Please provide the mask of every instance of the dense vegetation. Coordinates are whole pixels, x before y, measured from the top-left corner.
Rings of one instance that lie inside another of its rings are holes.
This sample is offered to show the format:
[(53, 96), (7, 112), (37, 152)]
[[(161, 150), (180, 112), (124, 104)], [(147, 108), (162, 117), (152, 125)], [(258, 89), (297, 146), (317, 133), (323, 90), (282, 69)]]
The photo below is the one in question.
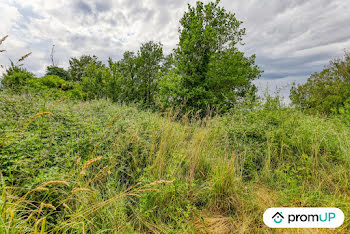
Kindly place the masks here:
[(350, 54), (346, 51), (344, 57), (332, 60), (329, 65), (324, 68), (321, 72), (312, 74), (306, 83), (298, 86), (291, 89), (291, 99), (296, 106), (314, 112), (320, 112), (326, 114), (334, 113), (339, 114), (350, 113)]
[(245, 33), (245, 29), (241, 27), (242, 22), (237, 20), (234, 14), (219, 6), (219, 1), (204, 4), (198, 1), (194, 7), (190, 5), (180, 21), (179, 35), (179, 44), (170, 55), (164, 56), (161, 42), (150, 41), (142, 44), (138, 52), (126, 51), (120, 61), (113, 61), (110, 57), (107, 64), (103, 64), (96, 56), (84, 55), (79, 58), (72, 58), (68, 61), (70, 65), (67, 71), (54, 65), (47, 67), (47, 75), (34, 82), (31, 75), (23, 69), (14, 74), (9, 69), (20, 69), (18, 64), (12, 64), (3, 78), (2, 84), (5, 88), (19, 92), (25, 92), (33, 88), (32, 83), (36, 83), (34, 89), (38, 90), (47, 85), (60, 89), (59, 85), (64, 85), (70, 95), (83, 99), (108, 98), (115, 102), (132, 103), (137, 103), (144, 107), (159, 110), (169, 109), (182, 105), (182, 113), (190, 111), (195, 112), (200, 111), (202, 116), (207, 115), (207, 110), (214, 109), (218, 112), (224, 113), (233, 108), (247, 95), (255, 97), (256, 88), (251, 82), (259, 77), (262, 71), (255, 64), (255, 55), (247, 57), (237, 49), (237, 44), (241, 43), (242, 37)]
[[(0, 101), (0, 156), (1, 166), (0, 233), (109, 233), (128, 232), (189, 233), (261, 233), (272, 232), (262, 222), (263, 212), (270, 207), (290, 206), (337, 207), (343, 210), (346, 222), (335, 231), (348, 234), (350, 227), (350, 130), (349, 92), (350, 56), (335, 60), (322, 72), (313, 74), (306, 84), (291, 88), (292, 107), (281, 105), (280, 99), (267, 96), (263, 99), (256, 97), (253, 82), (263, 71), (254, 64), (255, 56), (247, 57), (235, 47), (241, 41), (245, 31), (233, 14), (220, 7), (218, 1), (205, 4), (199, 2), (194, 6), (189, 6), (181, 21), (179, 45), (172, 54), (164, 56), (161, 43), (151, 41), (143, 44), (137, 52), (126, 51), (120, 61), (109, 59), (106, 65), (95, 56), (84, 55), (79, 58), (71, 58), (67, 70), (52, 64), (43, 77), (37, 77), (20, 65), (29, 54), (10, 64), (1, 78)], [(0, 45), (5, 41), (6, 37), (0, 40)]]
[[(184, 116), (181, 120), (176, 120), (176, 113), (162, 115), (140, 110), (134, 107), (113, 104), (109, 101), (101, 100), (83, 102), (68, 100), (60, 102), (32, 94), (15, 95), (4, 92), (0, 97), (0, 142), (6, 142), (0, 149), (2, 168), (3, 192), (1, 214), (1, 232), (20, 232), (42, 230), (61, 232), (69, 230), (93, 232), (105, 231), (170, 232), (220, 231), (247, 231), (256, 232), (266, 230), (261, 218), (265, 209), (274, 206), (333, 206), (341, 208), (346, 216), (346, 222), (338, 231), (349, 229), (349, 177), (350, 128), (339, 119), (328, 119), (304, 114), (299, 111), (279, 106), (278, 102), (271, 100), (264, 105), (256, 106), (242, 106), (232, 114), (221, 117), (210, 117), (203, 119), (189, 119)], [(159, 180), (164, 183), (145, 186)]]

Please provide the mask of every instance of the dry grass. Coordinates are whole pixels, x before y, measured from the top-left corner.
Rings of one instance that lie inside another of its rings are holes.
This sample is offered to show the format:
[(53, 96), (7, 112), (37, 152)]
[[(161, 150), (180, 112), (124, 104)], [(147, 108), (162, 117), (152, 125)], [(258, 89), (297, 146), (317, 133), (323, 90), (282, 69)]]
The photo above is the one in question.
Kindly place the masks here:
[[(4, 35), (4, 37), (0, 39), (0, 45), (5, 41), (8, 36), (7, 34), (5, 37)], [(0, 53), (4, 52), (7, 50), (1, 49), (0, 48)], [(1, 63), (0, 66), (0, 68), (3, 68), (4, 67)]]
[(195, 221), (194, 226), (197, 233), (205, 233), (222, 234), (231, 233), (236, 232), (234, 231), (238, 229), (234, 226), (233, 218), (229, 217), (225, 217), (220, 215), (213, 215), (215, 216), (205, 217), (201, 217)]
[(9, 35), (6, 35), (0, 39), (0, 45), (5, 41), (8, 36)]
[[(21, 66), (24, 64), (18, 64), (23, 61), (27, 58), (33, 53), (31, 52), (29, 52), (18, 59), (16, 65)], [(8, 35), (6, 35), (0, 39), (0, 46), (8, 37)], [(0, 53), (5, 52), (7, 51), (4, 49), (0, 49)], [(0, 63), (0, 68), (4, 68), (5, 66), (1, 64)], [(11, 63), (12, 65), (12, 60)]]
[(24, 60), (32, 54), (32, 52), (30, 52), (24, 55), (20, 58), (19, 57), (18, 62), (24, 61)]

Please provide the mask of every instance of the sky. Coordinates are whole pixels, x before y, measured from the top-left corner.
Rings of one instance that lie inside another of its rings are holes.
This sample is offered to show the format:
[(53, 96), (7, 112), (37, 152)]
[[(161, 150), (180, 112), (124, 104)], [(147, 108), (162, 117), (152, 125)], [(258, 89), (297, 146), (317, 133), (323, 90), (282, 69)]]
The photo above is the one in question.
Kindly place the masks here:
[[(57, 65), (67, 68), (69, 57), (77, 57), (85, 54), (96, 55), (103, 61), (110, 57), (118, 61), (126, 50), (137, 51), (141, 44), (150, 40), (159, 41), (163, 44), (165, 53), (170, 53), (177, 45), (179, 36), (178, 32), (179, 22), (188, 4), (195, 5), (195, 0), (59, 0), (52, 1), (45, 0), (0, 0), (0, 38), (5, 35), (10, 35), (0, 48), (8, 50), (0, 55), (0, 64), (9, 64), (9, 59), (16, 60), (29, 51), (33, 53), (25, 62), (25, 67), (38, 75), (43, 75), (47, 66), (51, 64), (50, 56), (52, 45), (55, 45), (54, 59)], [(227, 10), (235, 13), (238, 20), (243, 21), (242, 26), (246, 28), (246, 34), (243, 39), (245, 45), (239, 48), (248, 56), (255, 54), (257, 63), (264, 72), (261, 78), (255, 82), (262, 94), (267, 88), (272, 92), (279, 90), (280, 95), (287, 97), (291, 82), (304, 83), (312, 73), (321, 71), (330, 60), (342, 56), (350, 47), (350, 0), (291, 0), (287, 1), (277, 0), (223, 0), (219, 3)]]

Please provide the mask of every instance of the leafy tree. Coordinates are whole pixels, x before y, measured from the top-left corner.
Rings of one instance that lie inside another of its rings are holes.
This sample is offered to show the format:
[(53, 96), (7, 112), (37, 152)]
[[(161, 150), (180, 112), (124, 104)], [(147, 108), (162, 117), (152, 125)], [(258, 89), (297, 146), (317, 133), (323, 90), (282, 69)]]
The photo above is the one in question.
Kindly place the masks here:
[(100, 67), (102, 66), (102, 62), (98, 60), (97, 56), (93, 55), (93, 56), (88, 55), (84, 55), (79, 58), (72, 58), (68, 61), (70, 65), (68, 70), (70, 74), (73, 81), (81, 81), (82, 79), (85, 75), (85, 69), (91, 62), (95, 62), (98, 67)]
[(312, 111), (318, 111), (322, 113), (328, 114), (333, 112), (337, 112), (350, 104), (350, 54), (346, 52), (343, 58), (336, 59), (330, 62), (321, 72), (312, 74), (308, 79), (306, 83), (304, 84), (292, 87), (290, 97), (293, 104), (303, 109), (309, 109)]
[[(195, 6), (188, 5), (188, 10), (184, 15), (180, 21), (180, 38), (178, 46), (175, 50), (175, 62), (177, 69), (178, 77), (174, 79), (175, 85), (171, 85), (171, 80), (161, 83), (172, 88), (162, 87), (162, 89), (172, 90), (175, 86), (181, 90), (175, 90), (167, 99), (161, 98), (167, 102), (185, 103), (189, 110), (198, 110), (207, 108), (207, 106), (213, 106), (225, 108), (231, 106), (249, 91), (254, 89), (251, 81), (259, 77), (261, 72), (254, 63), (255, 56), (246, 58), (243, 53), (238, 51), (236, 45), (242, 41), (242, 37), (245, 33), (245, 29), (239, 26), (243, 23), (235, 18), (235, 14), (228, 12), (222, 7), (219, 6), (219, 0), (215, 2), (211, 2), (205, 5), (203, 2), (198, 1)], [(170, 76), (174, 77), (174, 73)]]
[(48, 66), (47, 68), (46, 75), (55, 75), (63, 79), (64, 80), (69, 81), (71, 80), (71, 76), (69, 72), (64, 69), (60, 67), (54, 66)]
[(164, 57), (164, 60), (163, 60), (161, 69), (162, 73), (166, 73), (167, 72), (173, 68), (175, 67), (175, 65), (174, 54), (172, 53)]
[(140, 50), (136, 53), (128, 51), (125, 52), (122, 59), (114, 64), (111, 61), (109, 66), (114, 77), (120, 77), (113, 79), (118, 83), (119, 101), (136, 102), (140, 102), (148, 106), (152, 105), (154, 98), (158, 91), (158, 78), (162, 68), (163, 58), (163, 51), (161, 43), (156, 43), (151, 41), (141, 45)]
[(137, 61), (138, 65), (138, 79), (140, 83), (138, 88), (140, 96), (139, 99), (149, 107), (153, 101), (154, 96), (157, 92), (157, 82), (159, 75), (161, 71), (161, 63), (164, 59), (162, 45), (161, 43), (155, 43), (151, 41), (141, 45), (141, 47), (138, 53)]
[(251, 82), (253, 80), (260, 76), (261, 72), (255, 62), (255, 56), (248, 57), (244, 57), (244, 54), (234, 49), (230, 49), (214, 54), (208, 66), (208, 70), (206, 74), (206, 78), (202, 85), (207, 88), (205, 104), (212, 106), (223, 111), (233, 108), (235, 104), (243, 99), (247, 95), (254, 95), (257, 89)]
[(137, 81), (138, 65), (137, 61), (137, 57), (134, 52), (128, 51), (127, 51), (123, 54), (123, 58), (115, 64), (115, 69), (113, 70), (117, 70), (122, 80), (120, 90), (121, 92), (120, 97), (122, 101), (126, 101), (128, 102), (138, 100)]
[(82, 91), (86, 93), (90, 99), (97, 98), (110, 98), (114, 101), (119, 101), (120, 96), (122, 92), (121, 91), (121, 87), (122, 83), (120, 79), (120, 73), (115, 69), (115, 65), (110, 58), (109, 62), (109, 66), (100, 66), (100, 64), (96, 62), (92, 62), (86, 67), (85, 71), (85, 75), (81, 83)]

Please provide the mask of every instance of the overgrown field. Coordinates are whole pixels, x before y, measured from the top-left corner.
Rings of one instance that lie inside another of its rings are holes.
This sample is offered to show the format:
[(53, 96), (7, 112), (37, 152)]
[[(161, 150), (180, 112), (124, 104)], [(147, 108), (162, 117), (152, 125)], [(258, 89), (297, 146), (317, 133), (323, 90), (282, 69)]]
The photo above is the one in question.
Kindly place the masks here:
[[(0, 233), (89, 233), (142, 232), (179, 233), (190, 232), (217, 233), (236, 232), (240, 233), (283, 232), (283, 230), (272, 230), (263, 225), (262, 216), (266, 208), (277, 206), (288, 206), (337, 207), (343, 210), (346, 220), (340, 228), (335, 230), (339, 233), (350, 233), (350, 127), (339, 119), (307, 115), (295, 109), (284, 108), (274, 102), (247, 107), (243, 106), (221, 117), (212, 116), (201, 120), (184, 116), (179, 118), (176, 113), (154, 113), (100, 99), (91, 101), (59, 100), (28, 94), (18, 95), (0, 92), (0, 154), (1, 168)], [(297, 230), (295, 232), (304, 233), (312, 230)], [(321, 232), (332, 232), (332, 230), (317, 230)]]

